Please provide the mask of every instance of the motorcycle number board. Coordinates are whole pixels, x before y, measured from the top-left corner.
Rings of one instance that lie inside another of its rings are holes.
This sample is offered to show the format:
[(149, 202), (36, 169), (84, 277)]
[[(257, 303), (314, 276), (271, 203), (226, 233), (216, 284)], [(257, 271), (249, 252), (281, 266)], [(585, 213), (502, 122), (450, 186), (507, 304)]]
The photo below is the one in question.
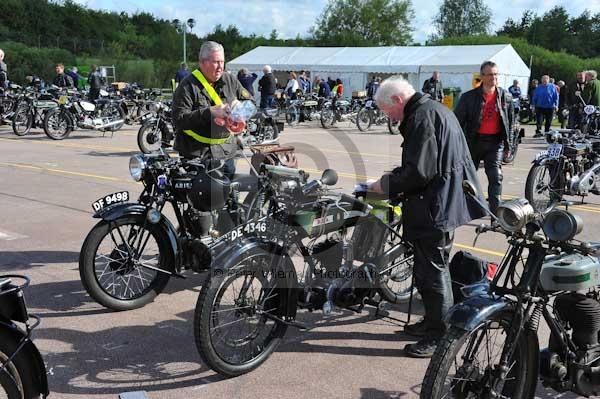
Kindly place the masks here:
[(104, 208), (104, 207), (118, 203), (125, 202), (129, 200), (129, 195), (128, 191), (122, 191), (111, 194), (107, 195), (99, 199), (92, 203), (92, 207), (95, 212), (97, 212)]
[(550, 158), (559, 158), (562, 152), (562, 144), (553, 144), (549, 146), (547, 151), (549, 159)]

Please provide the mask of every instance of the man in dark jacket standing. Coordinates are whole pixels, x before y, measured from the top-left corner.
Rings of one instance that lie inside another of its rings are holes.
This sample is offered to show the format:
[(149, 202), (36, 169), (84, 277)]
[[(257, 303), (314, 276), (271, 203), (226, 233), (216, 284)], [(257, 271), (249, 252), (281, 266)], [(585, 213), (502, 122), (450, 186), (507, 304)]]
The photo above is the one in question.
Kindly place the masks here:
[(403, 194), (403, 236), (412, 243), (415, 251), (414, 266), (415, 283), (422, 297), (425, 308), (425, 316), (422, 321), (405, 327), (405, 332), (422, 338), (416, 343), (405, 346), (405, 354), (414, 357), (431, 357), (446, 328), (443, 318), (453, 303), (453, 299), (448, 262), (456, 228), (484, 215), (483, 210), (462, 191), (462, 182), (469, 179), (481, 193), (469, 150), (460, 126), (452, 112), (426, 94), (417, 93), (409, 83), (400, 77), (393, 77), (383, 81), (376, 94), (377, 106), (393, 120), (401, 120), (400, 129), (403, 136), (402, 165), (369, 186), (369, 190), (390, 195), (390, 199)]
[[(176, 132), (174, 147), (182, 156), (188, 158), (201, 157), (207, 155), (213, 159), (220, 159), (229, 158), (237, 149), (235, 137), (227, 128), (216, 123), (215, 119), (226, 120), (233, 104), (239, 100), (252, 99), (247, 90), (243, 88), (237, 79), (228, 73), (224, 72), (224, 48), (218, 43), (209, 41), (204, 43), (201, 47), (199, 55), (199, 68), (186, 77), (177, 88), (173, 97), (172, 113)], [(236, 169), (232, 158), (226, 162), (223, 172), (229, 177), (233, 176)]]
[(7, 66), (4, 60), (5, 53), (1, 48), (0, 51), (0, 90), (6, 90), (8, 87), (8, 79)]
[(264, 109), (273, 107), (273, 97), (275, 93), (276, 87), (276, 83), (275, 78), (269, 65), (264, 65), (263, 70), (264, 76), (260, 79), (258, 85), (258, 89), (261, 94), (260, 104), (260, 108)]
[(254, 90), (253, 86), (254, 82), (257, 78), (258, 75), (255, 73), (250, 73), (248, 69), (247, 68), (243, 68), (238, 72), (237, 77), (238, 80), (247, 91), (253, 96), (254, 96)]
[(567, 127), (570, 129), (574, 129), (579, 128), (584, 104), (582, 98), (583, 92), (585, 88), (585, 72), (576, 72), (576, 83), (572, 86), (568, 87), (566, 100), (569, 111), (569, 119)]
[(180, 64), (180, 68), (176, 74), (175, 77), (175, 81), (177, 87), (188, 75), (190, 75), (187, 64), (184, 62)]
[(72, 78), (64, 73), (64, 64), (60, 63), (55, 66), (55, 70), (57, 74), (53, 80), (53, 84), (59, 87), (66, 88), (72, 88), (74, 87), (74, 83)]
[(431, 96), (431, 98), (439, 102), (443, 102), (443, 90), (442, 83), (440, 79), (440, 74), (438, 71), (434, 71), (431, 78), (426, 80), (423, 85), (422, 92)]
[(488, 179), (488, 199), (490, 210), (495, 213), (501, 201), (503, 175), (501, 168), (504, 148), (509, 149), (508, 140), (513, 127), (514, 113), (512, 103), (512, 97), (509, 92), (497, 86), (498, 70), (496, 64), (490, 61), (485, 61), (480, 68), (480, 75), (483, 83), (478, 87), (462, 94), (454, 111), (465, 135), (476, 170), (483, 159), (485, 171)]
[(89, 87), (89, 99), (93, 101), (94, 100), (98, 99), (101, 88), (104, 80), (102, 76), (98, 70), (96, 65), (91, 65), (91, 71), (89, 75), (87, 80)]

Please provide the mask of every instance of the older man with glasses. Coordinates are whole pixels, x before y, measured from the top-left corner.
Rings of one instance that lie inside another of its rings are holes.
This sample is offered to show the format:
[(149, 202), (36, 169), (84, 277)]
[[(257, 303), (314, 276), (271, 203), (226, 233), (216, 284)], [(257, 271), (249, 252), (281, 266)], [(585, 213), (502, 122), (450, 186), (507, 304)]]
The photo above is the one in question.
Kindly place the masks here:
[(486, 61), (481, 65), (480, 70), (482, 84), (476, 88), (464, 93), (460, 98), (456, 108), (455, 113), (466, 137), (474, 164), (477, 169), (482, 160), (488, 180), (488, 200), (491, 211), (495, 213), (501, 201), (502, 185), (502, 165), (503, 151), (510, 148), (508, 141), (513, 127), (514, 113), (511, 94), (498, 86), (498, 67), (493, 61)]

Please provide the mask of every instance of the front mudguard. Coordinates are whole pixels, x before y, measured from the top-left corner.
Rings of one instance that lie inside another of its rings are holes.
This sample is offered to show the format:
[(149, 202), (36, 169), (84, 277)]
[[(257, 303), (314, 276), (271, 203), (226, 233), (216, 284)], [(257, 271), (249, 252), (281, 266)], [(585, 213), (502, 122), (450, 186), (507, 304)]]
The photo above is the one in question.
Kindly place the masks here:
[[(168, 238), (170, 251), (166, 255), (171, 261), (167, 262), (170, 272), (174, 273), (178, 273), (181, 267), (181, 248), (176, 229), (170, 221), (161, 212), (161, 217), (156, 224)], [(153, 209), (136, 203), (120, 203), (102, 209), (94, 214), (93, 217), (101, 219), (106, 222), (112, 222), (118, 219), (131, 216), (141, 216), (146, 217), (148, 210)]]
[[(30, 369), (33, 384), (32, 389), (34, 397), (41, 395), (45, 398), (49, 395), (49, 390), (47, 378), (47, 371), (42, 357), (38, 349), (31, 339), (27, 338), (26, 333), (10, 320), (4, 319), (0, 319), (0, 336), (4, 339), (12, 339), (16, 347), (21, 342), (25, 340), (24, 344), (17, 355), (22, 358), (26, 362)], [(7, 355), (13, 355), (12, 353)]]
[(278, 305), (277, 316), (286, 319), (293, 319), (296, 315), (300, 290), (297, 274), (290, 256), (282, 246), (276, 243), (257, 237), (245, 237), (238, 240), (233, 244), (229, 242), (221, 242), (211, 248), (213, 259), (210, 273), (212, 278), (226, 275), (232, 272), (234, 266), (237, 265), (240, 261), (258, 253), (268, 253), (274, 255), (278, 261), (274, 275), (281, 287), (275, 289), (283, 300)]
[(484, 295), (477, 295), (467, 298), (462, 302), (455, 305), (448, 311), (445, 320), (448, 325), (457, 327), (467, 331), (472, 331), (487, 319), (494, 315), (507, 310), (512, 310), (513, 304), (509, 301), (503, 298), (486, 294)]

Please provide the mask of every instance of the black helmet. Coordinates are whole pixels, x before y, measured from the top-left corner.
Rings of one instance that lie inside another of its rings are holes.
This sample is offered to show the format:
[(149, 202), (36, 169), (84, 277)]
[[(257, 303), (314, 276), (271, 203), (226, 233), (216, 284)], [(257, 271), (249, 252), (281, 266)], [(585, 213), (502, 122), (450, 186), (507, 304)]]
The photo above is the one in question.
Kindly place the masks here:
[(208, 174), (204, 168), (198, 170), (196, 176), (192, 177), (192, 186), (187, 195), (189, 202), (196, 210), (206, 212), (222, 208), (225, 204), (230, 191), (230, 180), (218, 171), (213, 171)]

